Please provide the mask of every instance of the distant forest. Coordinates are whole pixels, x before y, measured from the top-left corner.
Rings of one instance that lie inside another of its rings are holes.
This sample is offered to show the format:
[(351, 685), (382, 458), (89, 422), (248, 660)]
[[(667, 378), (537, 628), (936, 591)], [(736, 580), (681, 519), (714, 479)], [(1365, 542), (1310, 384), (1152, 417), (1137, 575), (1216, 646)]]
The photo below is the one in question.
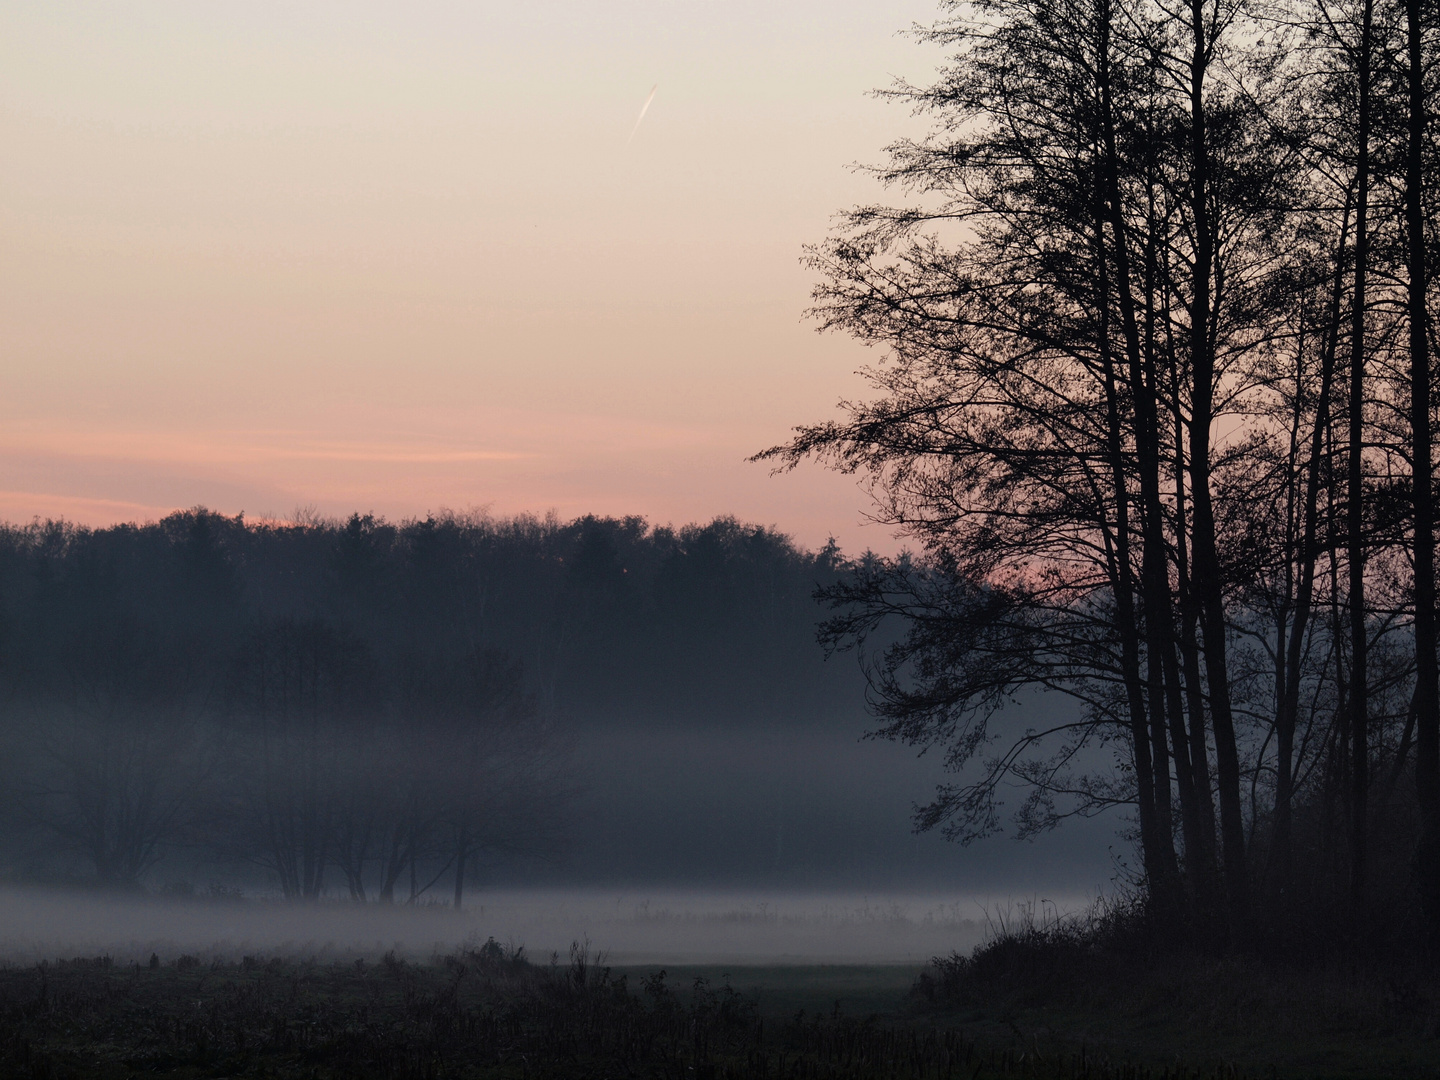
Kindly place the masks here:
[(806, 723), (842, 700), (855, 711), (858, 684), (852, 664), (838, 681), (815, 645), (815, 589), (836, 582), (845, 565), (834, 545), (807, 552), (776, 531), (726, 518), (682, 528), (652, 527), (640, 518), (514, 519), (448, 515), (398, 523), (356, 514), (347, 521), (254, 522), (200, 508), (152, 524), (93, 529), (52, 521), (0, 529), (0, 667), (5, 705), (5, 856), (11, 876), (91, 877), (115, 885), (137, 884), (169, 852), (263, 870), (292, 899), (339, 892), (361, 899), (407, 899), (439, 887), (462, 901), (467, 869), (482, 852), (555, 851), (564, 847), (566, 808), (578, 782), (563, 733), (601, 724), (645, 725), (682, 714), (688, 724)]

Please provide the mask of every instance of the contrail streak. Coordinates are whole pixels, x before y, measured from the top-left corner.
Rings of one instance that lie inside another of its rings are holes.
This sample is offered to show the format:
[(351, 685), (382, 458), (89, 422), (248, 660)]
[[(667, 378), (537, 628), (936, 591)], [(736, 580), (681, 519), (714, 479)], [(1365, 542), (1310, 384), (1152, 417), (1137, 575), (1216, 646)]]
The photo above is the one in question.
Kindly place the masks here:
[(627, 145), (631, 142), (649, 108), (655, 97), (658, 86), (658, 82), (652, 88), (641, 109), (634, 126), (627, 141)]

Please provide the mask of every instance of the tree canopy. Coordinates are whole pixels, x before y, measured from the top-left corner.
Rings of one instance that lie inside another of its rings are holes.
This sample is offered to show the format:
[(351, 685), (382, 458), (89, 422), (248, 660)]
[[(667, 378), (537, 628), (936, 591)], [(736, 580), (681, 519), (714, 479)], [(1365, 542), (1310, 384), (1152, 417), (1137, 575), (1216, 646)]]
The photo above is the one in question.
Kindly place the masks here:
[[(920, 545), (917, 556), (871, 560), (827, 594), (837, 612), (824, 633), (831, 646), (864, 648), (881, 735), (941, 748), (958, 776), (916, 818), (966, 841), (997, 829), (1002, 795), (1018, 786), (1022, 832), (1121, 802), (1131, 805), (1151, 902), (1224, 939), (1253, 924), (1257, 895), (1346, 910), (1350, 928), (1381, 895), (1440, 927), (1436, 865), (1437, 750), (1429, 338), (1433, 308), (1434, 12), (1415, 1), (948, 0), (937, 23), (916, 32), (949, 57), (930, 86), (901, 83), (883, 93), (930, 120), (928, 135), (891, 144), (875, 178), (901, 199), (848, 211), (832, 238), (810, 250), (818, 320), (881, 350), (868, 375), (877, 393), (759, 456), (787, 468), (810, 456), (867, 481), (880, 519)], [(1036, 686), (1072, 696), (1084, 714), (1004, 738), (991, 722), (997, 706)], [(1115, 750), (1114, 768), (1095, 768), (1097, 747)]]
[(581, 775), (566, 750), (571, 734), (619, 725), (812, 726), (853, 695), (853, 683), (824, 671), (813, 639), (815, 586), (836, 581), (843, 565), (835, 548), (806, 552), (775, 531), (726, 518), (678, 529), (650, 526), (640, 518), (514, 519), (446, 515), (396, 523), (357, 514), (344, 521), (256, 522), (195, 509), (147, 525), (92, 529), (50, 521), (0, 530), (0, 602), (7, 855), (14, 873), (86, 872), (112, 883), (136, 883), (166, 853), (264, 871), (287, 896), (306, 898), (339, 888), (357, 898), (414, 896), (444, 880), (460, 902), (467, 870), (480, 857), (556, 855), (567, 842), (566, 808)]

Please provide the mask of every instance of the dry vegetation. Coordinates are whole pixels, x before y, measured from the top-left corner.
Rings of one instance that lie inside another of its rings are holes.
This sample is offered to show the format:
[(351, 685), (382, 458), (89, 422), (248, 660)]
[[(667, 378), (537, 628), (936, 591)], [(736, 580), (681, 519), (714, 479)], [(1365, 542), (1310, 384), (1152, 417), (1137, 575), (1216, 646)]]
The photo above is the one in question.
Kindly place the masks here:
[(914, 994), (921, 1015), (936, 1023), (954, 1024), (982, 1043), (1008, 1038), (1054, 1057), (1080, 1046), (1153, 1065), (1167, 1061), (1222, 1061), (1254, 1075), (1305, 1078), (1440, 1076), (1440, 980), (1424, 956), (1360, 950), (1316, 950), (1307, 957), (1287, 951), (1284, 958), (1255, 949), (1216, 951), (1177, 949), (1166, 931), (1137, 904), (1098, 908), (1079, 917), (1046, 919), (1027, 909), (1000, 924), (992, 940), (972, 953), (934, 960), (916, 983)]
[(325, 964), (246, 958), (237, 963), (204, 963), (192, 957), (122, 967), (103, 957), (0, 970), (0, 1075), (33, 1078), (228, 1077), (323, 1078), (566, 1077), (744, 1077), (853, 1078), (1008, 1077), (1169, 1078), (1240, 1075), (1224, 1067), (1199, 1071), (1110, 1064), (1090, 1051), (1048, 1051), (1035, 1040), (975, 1040), (957, 1026), (906, 1017), (855, 1019), (839, 1014), (766, 1017), (749, 996), (701, 980), (679, 987), (659, 971), (631, 985), (575, 948), (568, 963), (532, 964), (492, 942), (421, 966), (397, 960)]

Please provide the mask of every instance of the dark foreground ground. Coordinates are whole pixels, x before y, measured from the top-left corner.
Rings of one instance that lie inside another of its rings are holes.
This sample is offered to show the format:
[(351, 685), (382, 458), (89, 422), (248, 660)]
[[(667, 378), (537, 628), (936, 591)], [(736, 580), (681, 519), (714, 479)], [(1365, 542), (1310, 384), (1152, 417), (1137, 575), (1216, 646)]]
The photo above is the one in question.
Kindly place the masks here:
[(1289, 980), (1260, 974), (1235, 961), (1207, 960), (1104, 974), (1071, 964), (1057, 980), (1050, 956), (1000, 955), (987, 970), (971, 961), (931, 969), (915, 988), (919, 970), (901, 967), (800, 967), (606, 970), (578, 950), (565, 962), (531, 964), (491, 944), (422, 965), (399, 961), (316, 963), (247, 959), (237, 963), (204, 963), (189, 957), (124, 966), (103, 958), (0, 969), (0, 1076), (52, 1080), (147, 1077), (400, 1078), (837, 1078), (1026, 1077), (1107, 1078), (1440, 1076), (1435, 1002), (1416, 985), (1383, 986), (1336, 970)]

